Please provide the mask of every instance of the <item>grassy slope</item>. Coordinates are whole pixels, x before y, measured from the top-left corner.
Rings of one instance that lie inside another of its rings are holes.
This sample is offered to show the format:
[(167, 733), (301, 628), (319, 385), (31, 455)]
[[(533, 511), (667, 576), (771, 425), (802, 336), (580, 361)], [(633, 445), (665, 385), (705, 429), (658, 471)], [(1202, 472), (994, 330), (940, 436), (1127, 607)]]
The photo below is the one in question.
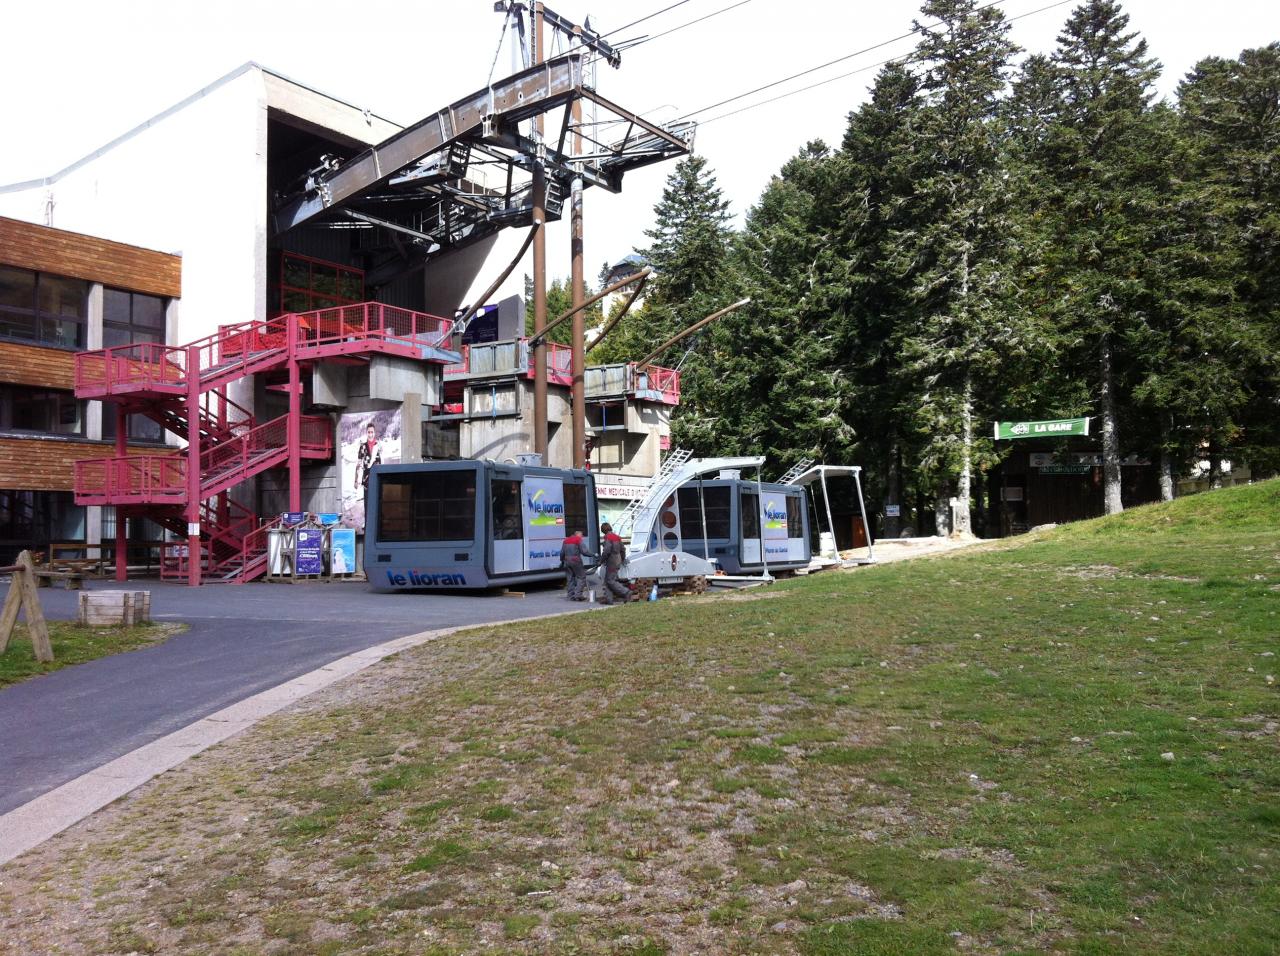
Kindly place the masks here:
[(1280, 643), (1280, 482), (1182, 500), (968, 554), (803, 579), (771, 589), (766, 599), (678, 602), (470, 633), (420, 650), (360, 682), (377, 700), (354, 692), (272, 721), (253, 735), (171, 775), (122, 808), (101, 834), (64, 838), (5, 871), (0, 907), (16, 906), (33, 884), (49, 893), (18, 945), (81, 940), (93, 951), (226, 952), (457, 952), (483, 947), (536, 952), (772, 952), (885, 954), (966, 952), (1265, 953), (1280, 951), (1280, 766), (1276, 723)]

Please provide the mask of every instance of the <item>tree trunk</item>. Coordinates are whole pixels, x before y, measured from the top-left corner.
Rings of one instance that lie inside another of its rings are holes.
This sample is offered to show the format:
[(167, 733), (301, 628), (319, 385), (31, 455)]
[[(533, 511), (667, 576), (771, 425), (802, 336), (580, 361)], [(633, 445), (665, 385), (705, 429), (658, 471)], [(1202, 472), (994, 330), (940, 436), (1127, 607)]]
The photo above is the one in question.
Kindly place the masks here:
[(1222, 487), (1220, 461), (1221, 453), (1216, 436), (1210, 436), (1207, 451), (1209, 464), (1208, 477), (1209, 488), (1213, 490)]
[(1114, 389), (1111, 346), (1108, 339), (1104, 336), (1100, 359), (1100, 406), (1102, 430), (1104, 484), (1104, 511), (1109, 515), (1122, 512), (1120, 447)]
[(944, 489), (937, 493), (934, 503), (935, 525), (935, 532), (937, 536), (944, 537), (949, 536), (951, 529), (951, 518), (950, 497)]
[(1169, 417), (1166, 417), (1162, 430), (1162, 439), (1159, 466), (1159, 479), (1160, 497), (1162, 501), (1172, 501), (1175, 496), (1174, 470), (1173, 455), (1170, 446), (1172, 439), (1172, 425)]
[(889, 539), (895, 539), (900, 536), (902, 523), (901, 513), (902, 507), (902, 474), (901, 451), (896, 441), (891, 444), (888, 459), (888, 471), (885, 485), (886, 491), (886, 504), (896, 504), (899, 509), (899, 516), (886, 515), (884, 519), (884, 536)]
[(961, 446), (962, 450), (961, 465), (957, 486), (954, 533), (971, 534), (972, 528), (970, 502), (971, 488), (971, 467), (973, 438), (972, 429), (972, 377), (970, 372), (966, 370), (962, 397)]

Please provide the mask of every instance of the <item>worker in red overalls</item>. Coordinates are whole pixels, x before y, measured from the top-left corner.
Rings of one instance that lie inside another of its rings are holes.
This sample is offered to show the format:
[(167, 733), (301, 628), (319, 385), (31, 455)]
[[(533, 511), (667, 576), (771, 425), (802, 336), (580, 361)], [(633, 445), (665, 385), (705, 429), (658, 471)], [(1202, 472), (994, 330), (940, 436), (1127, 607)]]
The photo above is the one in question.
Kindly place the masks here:
[(563, 540), (560, 555), (561, 564), (566, 573), (567, 597), (573, 601), (585, 601), (586, 574), (583, 559), (596, 557), (587, 548), (583, 532), (579, 530), (573, 532)]
[(602, 604), (613, 605), (615, 597), (627, 603), (633, 596), (629, 588), (622, 584), (619, 579), (619, 572), (626, 559), (625, 546), (620, 536), (614, 533), (611, 525), (606, 522), (601, 525), (602, 543), (600, 559), (604, 569), (604, 587), (602, 591)]

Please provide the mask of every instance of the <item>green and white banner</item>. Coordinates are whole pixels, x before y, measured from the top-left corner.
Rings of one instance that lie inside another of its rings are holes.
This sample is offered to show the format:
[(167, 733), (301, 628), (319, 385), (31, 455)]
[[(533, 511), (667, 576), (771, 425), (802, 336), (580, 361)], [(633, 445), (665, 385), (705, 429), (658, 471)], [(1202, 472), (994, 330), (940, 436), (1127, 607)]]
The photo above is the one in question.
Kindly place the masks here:
[(1039, 421), (1005, 422), (996, 422), (994, 428), (994, 439), (999, 440), (1008, 440), (1030, 438), (1047, 438), (1089, 435), (1089, 418), (1079, 418)]

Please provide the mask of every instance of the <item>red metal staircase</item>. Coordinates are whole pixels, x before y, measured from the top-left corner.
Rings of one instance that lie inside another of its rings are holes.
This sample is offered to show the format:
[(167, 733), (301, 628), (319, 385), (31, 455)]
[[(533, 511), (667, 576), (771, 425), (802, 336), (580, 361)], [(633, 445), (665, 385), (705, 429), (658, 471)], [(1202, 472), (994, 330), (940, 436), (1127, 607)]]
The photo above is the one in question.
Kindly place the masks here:
[[(230, 498), (230, 489), (269, 469), (288, 466), (290, 510), (299, 511), (301, 460), (327, 460), (333, 456), (333, 426), (329, 417), (301, 415), (302, 370), (324, 360), (362, 361), (380, 353), (447, 365), (459, 357), (442, 346), (452, 325), (448, 320), (378, 303), (364, 303), (221, 327), (217, 333), (183, 346), (139, 343), (80, 353), (76, 357), (76, 397), (115, 403), (117, 418), (117, 444), (115, 456), (75, 463), (76, 504), (115, 506), (118, 516), (148, 516), (179, 536), (162, 566), (196, 584), (204, 577), (241, 583), (265, 573), (268, 525)], [(257, 374), (287, 374), (288, 413), (262, 423), (226, 395), (227, 386)], [(186, 447), (161, 453), (129, 454), (125, 438), (126, 415), (142, 413), (187, 442)], [(124, 554), (124, 520), (117, 520), (117, 554)], [(117, 561), (117, 577), (123, 580), (125, 562)]]

